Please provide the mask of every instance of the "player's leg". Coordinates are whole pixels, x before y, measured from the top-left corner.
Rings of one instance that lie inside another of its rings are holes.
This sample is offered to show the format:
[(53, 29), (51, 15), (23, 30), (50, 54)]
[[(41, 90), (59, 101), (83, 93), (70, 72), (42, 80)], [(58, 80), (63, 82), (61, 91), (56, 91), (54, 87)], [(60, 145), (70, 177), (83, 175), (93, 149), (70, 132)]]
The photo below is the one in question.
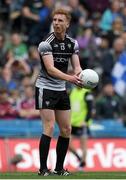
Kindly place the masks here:
[(79, 162), (81, 162), (81, 158), (79, 154), (78, 155), (77, 150), (73, 142), (75, 139), (76, 138), (77, 139), (79, 137), (76, 137), (71, 134), (71, 136), (69, 146), (69, 151), (70, 151), (75, 155)]
[(46, 109), (41, 109), (40, 111), (40, 115), (42, 120), (43, 130), (43, 134), (47, 135), (48, 136), (52, 137), (54, 129), (55, 121), (55, 115), (54, 110)]
[(86, 161), (87, 149), (87, 137), (88, 139), (87, 135), (83, 135), (80, 139), (80, 146), (82, 153), (82, 159), (80, 163), (80, 168), (82, 168), (86, 165)]
[[(87, 127), (83, 126), (78, 127), (74, 126), (72, 126), (71, 137), (70, 145), (69, 146), (69, 150), (76, 156), (79, 161), (79, 169), (82, 170), (83, 170), (84, 167), (86, 163), (86, 159), (87, 145), (87, 136), (88, 138), (87, 131)], [(78, 153), (77, 150), (73, 144), (73, 141), (75, 138), (78, 139), (78, 140), (80, 144), (80, 148), (82, 153), (81, 157)]]
[(50, 101), (50, 97), (53, 96), (51, 91), (46, 90), (44, 89), (36, 88), (36, 97), (35, 95), (36, 101), (36, 108), (40, 110), (40, 114), (42, 121), (43, 128), (43, 132), (40, 139), (39, 148), (40, 162), (40, 166), (39, 175), (49, 175), (49, 171), (47, 167), (47, 160), (50, 144), (51, 138), (53, 133), (55, 120), (55, 116), (54, 111), (52, 107), (53, 107), (54, 102)]
[(39, 147), (40, 163), (40, 175), (44, 170), (45, 172), (48, 168), (47, 167), (47, 159), (49, 151), (50, 143), (54, 128), (55, 119), (54, 112), (53, 110), (41, 109), (40, 112), (41, 117), (43, 126), (43, 133), (40, 139)]
[(60, 131), (60, 136), (65, 137), (63, 138), (67, 137), (65, 138), (70, 138), (71, 133), (71, 129), (70, 114), (70, 110), (56, 110), (55, 115), (57, 124), (58, 124)]
[(65, 176), (69, 175), (69, 172), (63, 169), (63, 166), (66, 154), (68, 149), (70, 136), (71, 132), (70, 115), (70, 110), (56, 110), (56, 120), (58, 124), (60, 131), (60, 135), (57, 142), (56, 151), (57, 157), (55, 171), (53, 171), (59, 174), (57, 175), (65, 175)]

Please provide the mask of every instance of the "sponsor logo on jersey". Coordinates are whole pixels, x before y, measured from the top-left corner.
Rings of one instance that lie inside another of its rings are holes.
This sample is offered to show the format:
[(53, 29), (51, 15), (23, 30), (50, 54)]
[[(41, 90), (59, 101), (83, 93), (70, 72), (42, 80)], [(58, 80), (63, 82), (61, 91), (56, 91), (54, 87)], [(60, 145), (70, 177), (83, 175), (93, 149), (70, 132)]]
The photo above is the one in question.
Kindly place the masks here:
[(55, 58), (54, 61), (59, 62), (63, 62), (61, 63), (68, 62), (69, 59), (67, 58)]
[(58, 48), (58, 44), (54, 44), (54, 47), (57, 48)]

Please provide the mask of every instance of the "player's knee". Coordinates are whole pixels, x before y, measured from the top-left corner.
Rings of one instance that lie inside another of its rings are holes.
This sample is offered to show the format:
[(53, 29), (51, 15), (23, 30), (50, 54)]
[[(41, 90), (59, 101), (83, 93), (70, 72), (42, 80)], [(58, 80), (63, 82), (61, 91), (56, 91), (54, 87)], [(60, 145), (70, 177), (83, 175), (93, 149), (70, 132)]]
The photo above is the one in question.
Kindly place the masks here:
[(44, 128), (44, 131), (47, 135), (52, 136), (54, 129), (54, 125), (51, 124), (47, 126)]
[(66, 136), (69, 137), (70, 137), (71, 133), (71, 126), (70, 126), (66, 128)]
[(54, 130), (54, 125), (50, 125), (52, 126), (49, 126), (49, 130), (52, 134)]
[(71, 133), (71, 126), (67, 126), (67, 127), (62, 128), (61, 133), (64, 137), (70, 137)]

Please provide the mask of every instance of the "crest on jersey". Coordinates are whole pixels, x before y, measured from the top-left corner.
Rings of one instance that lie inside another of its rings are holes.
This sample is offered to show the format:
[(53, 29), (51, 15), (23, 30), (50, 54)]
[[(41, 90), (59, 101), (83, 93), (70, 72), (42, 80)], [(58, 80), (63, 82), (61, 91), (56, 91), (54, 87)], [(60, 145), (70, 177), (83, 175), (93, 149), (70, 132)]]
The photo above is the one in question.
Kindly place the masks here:
[(60, 43), (61, 50), (65, 50), (65, 44), (64, 43)]
[(51, 103), (49, 101), (45, 101), (45, 102), (47, 106)]
[(71, 44), (68, 44), (68, 48), (70, 49), (71, 48)]

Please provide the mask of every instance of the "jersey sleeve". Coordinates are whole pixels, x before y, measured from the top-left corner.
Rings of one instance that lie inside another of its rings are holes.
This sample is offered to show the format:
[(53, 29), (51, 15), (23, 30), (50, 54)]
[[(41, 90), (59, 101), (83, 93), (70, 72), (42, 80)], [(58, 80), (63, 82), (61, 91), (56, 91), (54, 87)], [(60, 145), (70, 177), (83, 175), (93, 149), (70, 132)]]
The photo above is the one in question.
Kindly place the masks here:
[(75, 40), (74, 51), (73, 53), (76, 54), (80, 53), (79, 52), (79, 46), (77, 40)]
[(48, 55), (52, 54), (52, 49), (51, 45), (47, 42), (46, 41), (42, 41), (39, 45), (38, 48), (38, 52), (43, 56), (44, 55)]
[(92, 113), (94, 109), (93, 104), (94, 97), (92, 93), (91, 92), (87, 92), (85, 96), (85, 100), (83, 101), (86, 101), (87, 105), (87, 114), (85, 118), (85, 122), (87, 122), (91, 119), (89, 118), (92, 118)]

